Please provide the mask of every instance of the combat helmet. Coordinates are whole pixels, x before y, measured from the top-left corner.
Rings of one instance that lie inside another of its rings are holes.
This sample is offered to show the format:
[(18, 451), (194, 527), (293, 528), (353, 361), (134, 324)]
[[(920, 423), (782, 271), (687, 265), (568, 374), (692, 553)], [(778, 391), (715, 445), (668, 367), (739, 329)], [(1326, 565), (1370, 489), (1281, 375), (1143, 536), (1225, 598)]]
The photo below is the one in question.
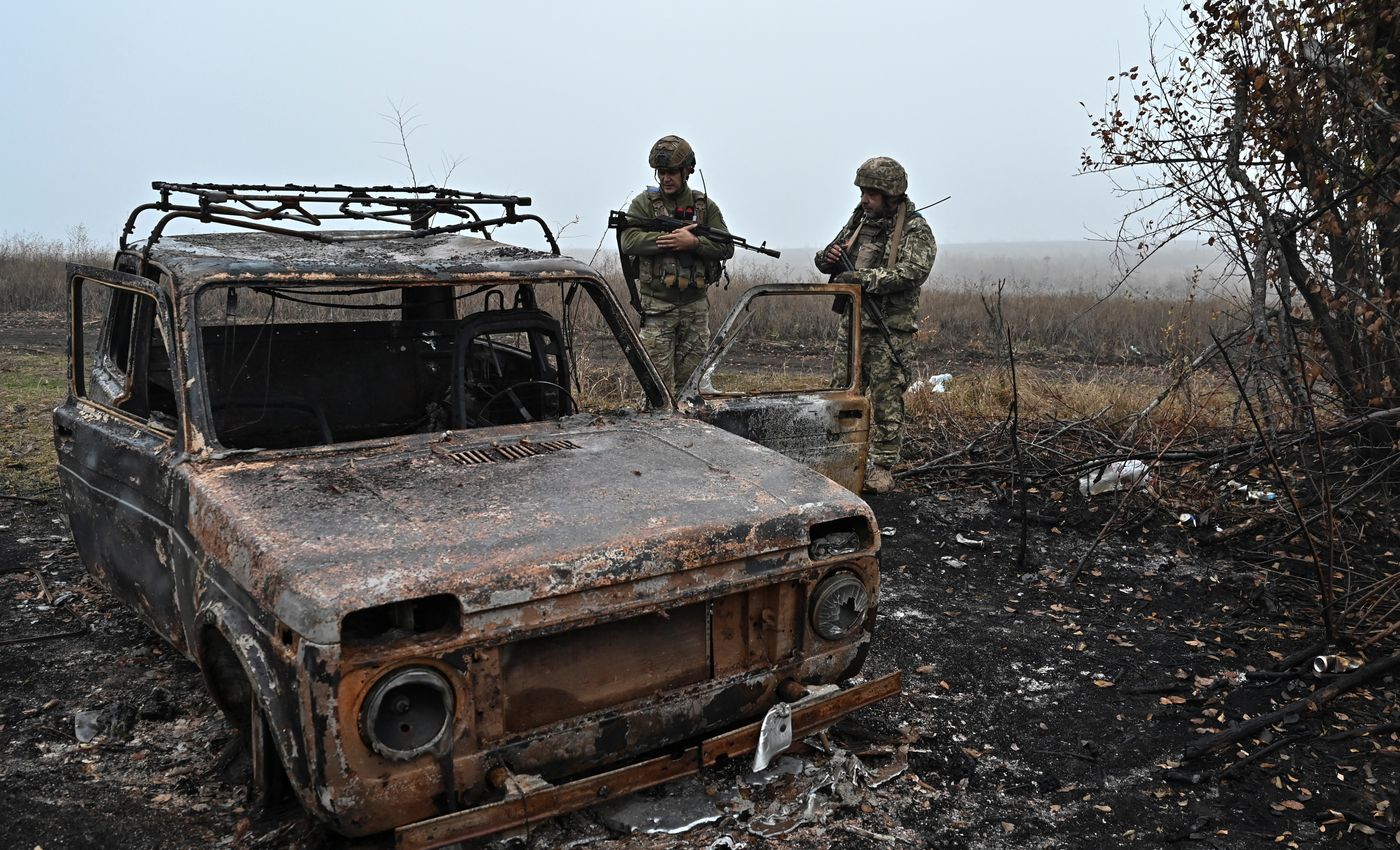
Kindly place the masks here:
[(906, 170), (893, 158), (878, 156), (867, 160), (857, 169), (854, 184), (859, 188), (877, 189), (896, 199), (905, 194), (908, 185)]
[(648, 159), (650, 167), (654, 169), (693, 168), (696, 163), (694, 151), (688, 142), (676, 135), (667, 135), (658, 140), (651, 148)]

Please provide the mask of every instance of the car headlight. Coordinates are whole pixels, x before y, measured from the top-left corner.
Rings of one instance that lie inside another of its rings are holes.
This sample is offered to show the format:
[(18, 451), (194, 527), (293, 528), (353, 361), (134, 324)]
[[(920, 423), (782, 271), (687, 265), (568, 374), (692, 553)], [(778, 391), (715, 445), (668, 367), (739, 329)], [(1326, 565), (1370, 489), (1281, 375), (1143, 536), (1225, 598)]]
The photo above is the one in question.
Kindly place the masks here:
[(450, 737), (455, 709), (454, 691), (446, 678), (436, 671), (425, 667), (412, 667), (398, 670), (381, 678), (370, 691), (362, 712), (362, 731), (368, 743), (380, 755), (395, 760), (406, 760), (436, 749)]
[(813, 628), (819, 636), (827, 640), (838, 640), (848, 636), (863, 623), (870, 604), (870, 597), (863, 581), (854, 573), (843, 571), (828, 576), (817, 585), (811, 605), (811, 620)]

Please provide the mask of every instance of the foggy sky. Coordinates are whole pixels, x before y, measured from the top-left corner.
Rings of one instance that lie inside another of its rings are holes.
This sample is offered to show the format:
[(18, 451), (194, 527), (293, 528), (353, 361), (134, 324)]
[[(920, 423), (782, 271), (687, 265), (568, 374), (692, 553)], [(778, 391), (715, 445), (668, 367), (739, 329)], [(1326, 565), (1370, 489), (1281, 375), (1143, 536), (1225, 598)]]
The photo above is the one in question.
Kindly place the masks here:
[[(940, 243), (1078, 239), (1111, 229), (1127, 202), (1113, 197), (1103, 177), (1076, 176), (1092, 113), (1102, 112), (1111, 73), (1146, 61), (1149, 25), (1178, 3), (1087, 0), (1075, 2), (771, 3), (718, 1), (703, 3), (423, 2), (55, 3), (8, 4), (0, 28), (0, 192), (0, 233), (59, 237), (81, 224), (101, 246), (113, 245), (129, 209), (153, 198), (150, 181), (356, 184), (409, 183), (395, 128), (382, 117), (395, 103), (416, 117), (409, 146), (420, 183), (442, 182), (446, 160), (461, 158), (447, 185), (466, 190), (531, 195), (535, 212), (557, 227), (579, 216), (564, 232), (566, 249), (588, 252), (603, 234), (606, 214), (652, 181), (645, 155), (656, 137), (677, 132), (694, 144), (707, 187), (736, 233), (780, 247), (818, 245), (831, 237), (859, 198), (852, 182), (855, 166), (872, 155), (894, 156), (910, 171), (910, 195), (921, 205), (952, 194), (953, 199), (927, 213)], [(500, 238), (532, 243), (518, 228)]]

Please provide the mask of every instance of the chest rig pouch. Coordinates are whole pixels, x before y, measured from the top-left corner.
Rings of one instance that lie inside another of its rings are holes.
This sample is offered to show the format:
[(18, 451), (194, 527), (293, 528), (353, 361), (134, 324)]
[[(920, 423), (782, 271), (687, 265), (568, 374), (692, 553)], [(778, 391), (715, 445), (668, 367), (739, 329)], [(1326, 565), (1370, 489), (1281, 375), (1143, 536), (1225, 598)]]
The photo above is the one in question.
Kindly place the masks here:
[[(640, 276), (643, 281), (654, 286), (683, 290), (703, 288), (720, 280), (721, 271), (720, 262), (700, 260), (692, 251), (679, 252), (666, 252), (641, 258)], [(703, 224), (706, 218), (707, 202), (703, 194), (694, 191), (694, 208), (679, 208), (673, 212), (667, 209), (661, 193), (657, 191), (651, 194), (649, 198), (654, 216), (678, 218)]]
[[(854, 222), (854, 245), (851, 249), (853, 262), (857, 269), (877, 268), (882, 265), (891, 269), (897, 264), (899, 249), (906, 223), (907, 202), (901, 202), (891, 223), (888, 219), (881, 221), (867, 219), (858, 214)], [(887, 229), (891, 231), (886, 239)]]

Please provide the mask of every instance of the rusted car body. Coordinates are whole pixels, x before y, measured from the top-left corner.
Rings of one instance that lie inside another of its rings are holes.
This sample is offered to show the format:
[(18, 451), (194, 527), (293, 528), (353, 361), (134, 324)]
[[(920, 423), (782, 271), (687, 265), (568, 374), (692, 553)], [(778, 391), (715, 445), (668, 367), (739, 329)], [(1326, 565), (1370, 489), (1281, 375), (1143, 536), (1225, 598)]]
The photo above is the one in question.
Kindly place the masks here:
[[(55, 413), (55, 441), (73, 535), (88, 569), (201, 668), (213, 695), (248, 739), (259, 795), (289, 789), (313, 815), (347, 835), (397, 828), (400, 847), (430, 847), (532, 821), (663, 781), (755, 747), (759, 717), (788, 701), (798, 735), (898, 691), (898, 675), (852, 684), (867, 656), (879, 584), (878, 531), (868, 507), (832, 477), (859, 488), (868, 413), (857, 386), (759, 396), (716, 392), (708, 379), (742, 319), (727, 321), (676, 410), (604, 280), (584, 263), (460, 233), (485, 227), (429, 228), (421, 209), (410, 209), (418, 234), (352, 232), (321, 242), (279, 231), (153, 238), (121, 248), (112, 270), (70, 267), (70, 397)], [(646, 402), (644, 411), (580, 413), (569, 312), (586, 299), (602, 320), (597, 329)], [(241, 191), (248, 208), (303, 206), (276, 193), (195, 187), (197, 217), (218, 221)], [(764, 287), (752, 297), (848, 298), (858, 311), (858, 289)], [(101, 335), (85, 340), (84, 318), (101, 314)]]

